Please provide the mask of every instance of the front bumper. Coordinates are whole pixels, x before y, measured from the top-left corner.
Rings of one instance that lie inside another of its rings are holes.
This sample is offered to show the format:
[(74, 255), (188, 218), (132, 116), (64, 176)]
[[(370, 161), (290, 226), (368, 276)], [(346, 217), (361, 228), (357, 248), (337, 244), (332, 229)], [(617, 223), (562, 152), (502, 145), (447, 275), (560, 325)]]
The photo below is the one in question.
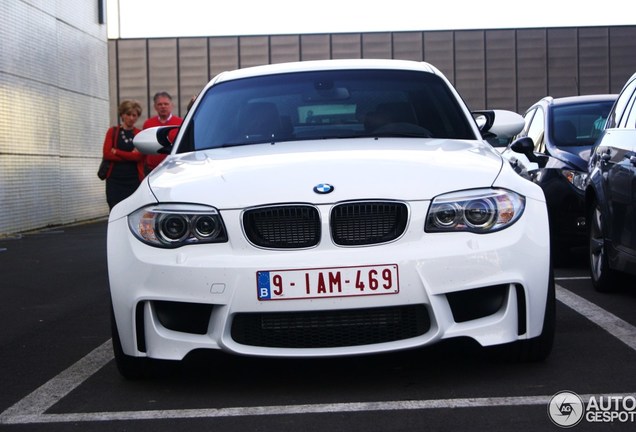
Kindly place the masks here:
[(585, 246), (588, 241), (585, 223), (585, 199), (584, 192), (571, 185), (561, 173), (561, 169), (542, 169), (535, 181), (544, 190), (549, 216), (553, 243), (559, 247)]
[[(550, 271), (549, 236), (545, 204), (528, 199), (523, 217), (505, 230), (485, 235), (465, 233), (425, 233), (423, 229), (428, 202), (410, 203), (412, 217), (405, 235), (392, 243), (367, 247), (336, 247), (325, 237), (317, 247), (307, 250), (277, 251), (257, 249), (245, 241), (241, 228), (239, 211), (222, 212), (230, 243), (188, 246), (176, 249), (159, 249), (141, 243), (130, 233), (125, 217), (109, 223), (108, 244), (109, 275), (114, 313), (123, 350), (126, 355), (178, 360), (194, 349), (218, 349), (237, 354), (262, 356), (311, 357), (368, 354), (425, 346), (446, 338), (471, 337), (485, 347), (538, 336), (542, 329)], [(257, 271), (279, 269), (328, 268), (396, 263), (399, 269), (399, 293), (391, 295), (317, 298), (280, 301), (261, 301), (257, 298)], [(270, 337), (274, 321), (279, 335), (292, 335), (295, 342), (283, 341), (265, 342), (265, 336), (253, 335), (255, 329)], [(387, 336), (373, 336), (392, 327), (410, 327)], [(336, 328), (346, 338), (333, 343)], [(323, 334), (329, 334), (331, 341), (317, 342)]]

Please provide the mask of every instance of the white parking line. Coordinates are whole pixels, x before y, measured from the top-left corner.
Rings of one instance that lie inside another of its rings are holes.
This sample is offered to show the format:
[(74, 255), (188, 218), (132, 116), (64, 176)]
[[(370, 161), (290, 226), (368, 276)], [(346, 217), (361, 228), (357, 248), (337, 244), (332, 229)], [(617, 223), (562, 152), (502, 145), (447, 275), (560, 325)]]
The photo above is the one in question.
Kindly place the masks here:
[[(477, 398), (467, 398), (428, 400), (362, 402), (327, 404), (295, 405), (227, 408), (215, 409), (156, 410), (111, 412), (55, 414), (27, 415), (19, 415), (7, 419), (3, 423), (10, 424), (79, 422), (174, 419), (213, 418), (306, 414), (399, 411), (435, 409), (527, 406), (540, 405), (547, 406), (553, 395), (544, 396)], [(605, 395), (619, 398), (633, 396), (633, 392)], [(585, 403), (596, 394), (579, 395)]]
[(100, 369), (113, 359), (111, 339), (109, 340), (64, 371), (0, 414), (0, 424), (7, 423), (13, 423), (21, 418), (30, 419), (27, 423), (33, 422), (40, 417), (51, 407), (67, 395)]
[[(66, 396), (105, 365), (112, 360), (112, 345), (110, 339), (82, 359), (0, 414), (0, 424), (15, 424), (89, 422), (123, 420), (207, 418), (300, 414), (384, 411), (487, 407), (547, 405), (553, 395), (480, 398), (466, 398), (431, 400), (361, 402), (328, 404), (222, 408), (218, 409), (135, 411), (82, 413), (46, 414), (46, 411)], [(635, 327), (583, 298), (557, 285), (557, 299), (566, 305), (598, 325), (634, 350), (636, 350), (636, 327)], [(586, 402), (593, 395), (580, 395)], [(617, 396), (629, 396), (634, 394), (625, 394)]]
[(585, 317), (602, 328), (635, 351), (636, 349), (636, 327), (619, 318), (591, 302), (557, 285), (557, 299), (564, 304)]
[(590, 276), (569, 276), (565, 277), (554, 277), (555, 281), (559, 281), (576, 280), (589, 280), (590, 278)]

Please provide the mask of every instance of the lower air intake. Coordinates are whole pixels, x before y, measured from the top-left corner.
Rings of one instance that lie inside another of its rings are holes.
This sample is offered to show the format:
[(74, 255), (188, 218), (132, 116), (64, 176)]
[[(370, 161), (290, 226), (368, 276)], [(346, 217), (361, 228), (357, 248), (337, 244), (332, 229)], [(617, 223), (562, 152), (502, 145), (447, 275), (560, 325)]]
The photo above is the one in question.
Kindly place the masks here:
[(326, 348), (367, 345), (401, 340), (419, 336), (427, 332), (431, 326), (427, 308), (423, 305), (378, 308), (309, 312), (261, 313), (245, 313), (236, 315), (233, 321), (231, 335), (236, 342), (244, 345), (279, 348)]

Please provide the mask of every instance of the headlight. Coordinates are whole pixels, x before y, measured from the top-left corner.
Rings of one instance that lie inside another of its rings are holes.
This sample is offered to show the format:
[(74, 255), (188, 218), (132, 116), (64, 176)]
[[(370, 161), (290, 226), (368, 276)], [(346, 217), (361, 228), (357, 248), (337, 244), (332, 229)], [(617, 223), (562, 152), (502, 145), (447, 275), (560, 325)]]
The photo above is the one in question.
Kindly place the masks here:
[(585, 191), (585, 181), (587, 177), (587, 173), (586, 172), (567, 170), (560, 170), (561, 174), (568, 180), (568, 182), (581, 191)]
[(436, 197), (432, 202), (427, 216), (425, 230), (427, 232), (446, 232), (467, 231), (477, 233), (487, 233), (503, 229), (512, 224), (522, 215), (525, 205), (525, 198), (517, 193), (502, 189), (478, 189), (456, 192)]
[(168, 248), (174, 248), (191, 244), (228, 242), (226, 231), (221, 217), (216, 209), (204, 206), (180, 204), (162, 204), (141, 208), (128, 216), (128, 222), (130, 230), (140, 241), (153, 246)]

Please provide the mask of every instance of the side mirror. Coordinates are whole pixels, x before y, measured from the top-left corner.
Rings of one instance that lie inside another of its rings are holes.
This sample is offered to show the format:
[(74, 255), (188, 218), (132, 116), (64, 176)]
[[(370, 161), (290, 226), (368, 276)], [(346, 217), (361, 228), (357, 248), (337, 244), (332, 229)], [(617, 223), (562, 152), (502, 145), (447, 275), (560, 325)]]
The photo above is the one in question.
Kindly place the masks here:
[(535, 163), (540, 167), (544, 167), (546, 165), (547, 159), (544, 158), (543, 160), (534, 153), (534, 141), (529, 137), (524, 137), (518, 139), (511, 143), (509, 147), (512, 151), (525, 155), (530, 162)]
[(521, 131), (526, 124), (522, 116), (514, 112), (505, 110), (485, 110), (483, 111), (473, 111), (472, 114), (483, 137), (488, 138), (495, 136), (499, 139), (510, 139)]
[(133, 144), (141, 153), (148, 154), (169, 154), (172, 149), (172, 143), (169, 137), (170, 133), (181, 126), (161, 126), (159, 127), (155, 127), (143, 130), (134, 137)]
[(514, 170), (520, 175), (525, 178), (532, 179), (529, 173), (538, 170), (540, 167), (540, 160), (534, 153), (534, 143), (531, 137), (524, 137), (516, 140), (510, 144), (502, 154), (505, 159), (509, 161)]
[(526, 155), (529, 159), (534, 156), (534, 143), (531, 137), (525, 137), (518, 139), (510, 144), (510, 148), (512, 151)]

